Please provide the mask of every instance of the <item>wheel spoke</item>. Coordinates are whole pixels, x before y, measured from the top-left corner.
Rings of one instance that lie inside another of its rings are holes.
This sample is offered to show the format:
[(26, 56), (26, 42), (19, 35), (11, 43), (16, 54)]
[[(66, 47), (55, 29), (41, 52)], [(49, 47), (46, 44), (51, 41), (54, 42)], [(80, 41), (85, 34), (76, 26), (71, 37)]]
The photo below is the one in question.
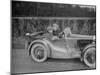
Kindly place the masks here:
[(92, 68), (95, 68), (96, 64), (96, 52), (95, 47), (91, 47), (87, 49), (84, 54), (84, 61), (86, 65)]
[(42, 59), (44, 58), (44, 49), (41, 47), (39, 46), (35, 48), (34, 53), (36, 58), (41, 60)]
[(95, 52), (93, 51), (94, 52), (89, 52), (86, 54), (86, 58), (87, 60), (90, 64), (94, 64), (95, 62)]

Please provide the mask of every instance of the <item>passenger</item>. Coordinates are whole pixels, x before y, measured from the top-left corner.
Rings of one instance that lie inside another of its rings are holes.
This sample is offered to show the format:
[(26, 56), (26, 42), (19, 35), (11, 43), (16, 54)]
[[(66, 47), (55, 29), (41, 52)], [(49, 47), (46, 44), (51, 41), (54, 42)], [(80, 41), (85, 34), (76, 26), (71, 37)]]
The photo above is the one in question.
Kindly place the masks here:
[(65, 38), (69, 37), (72, 33), (70, 27), (66, 27), (64, 30)]

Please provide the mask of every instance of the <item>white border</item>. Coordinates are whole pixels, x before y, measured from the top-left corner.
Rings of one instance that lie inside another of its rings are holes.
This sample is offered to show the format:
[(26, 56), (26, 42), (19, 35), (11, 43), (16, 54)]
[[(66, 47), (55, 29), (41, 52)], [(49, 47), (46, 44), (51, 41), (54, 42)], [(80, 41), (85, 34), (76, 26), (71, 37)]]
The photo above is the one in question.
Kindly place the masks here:
[(17, 0), (20, 1), (33, 1), (40, 2), (44, 2), (57, 3), (64, 3), (67, 4), (65, 3), (70, 4), (78, 4), (91, 5), (96, 5), (96, 0)]
[[(0, 3), (0, 36), (1, 34), (0, 39), (0, 74), (2, 75), (6, 75), (10, 74), (10, 28), (11, 30), (10, 23), (10, 0), (1, 0)], [(99, 49), (100, 44), (99, 46), (100, 42), (100, 28), (99, 30), (100, 26), (100, 21), (99, 23), (100, 17), (100, 2), (99, 0), (26, 0), (28, 1), (35, 1), (44, 2), (59, 3), (78, 4), (92, 5), (96, 5), (97, 7), (97, 25), (96, 23), (97, 27), (96, 25), (97, 29), (97, 70), (93, 70), (79, 71), (61, 72), (44, 73), (34, 74), (35, 75), (67, 75), (65, 74), (70, 75), (75, 75), (73, 74), (81, 75), (79, 74), (84, 75), (86, 75), (84, 74), (89, 75), (98, 75), (100, 71), (100, 57), (99, 59), (100, 55), (100, 49), (99, 51), (100, 47)], [(32, 74), (27, 74), (30, 75)], [(25, 0), (23, 0), (25, 1), (27, 1)]]

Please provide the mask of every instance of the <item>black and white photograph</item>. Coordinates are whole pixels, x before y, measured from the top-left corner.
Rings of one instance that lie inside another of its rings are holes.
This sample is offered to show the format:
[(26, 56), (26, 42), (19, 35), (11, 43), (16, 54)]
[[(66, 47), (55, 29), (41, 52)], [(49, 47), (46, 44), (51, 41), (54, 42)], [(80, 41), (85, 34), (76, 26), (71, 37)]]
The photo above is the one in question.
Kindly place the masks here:
[(22, 1), (12, 0), (11, 3), (11, 74), (28, 74), (41, 73), (58, 72), (87, 70), (96, 70), (96, 6), (94, 5), (75, 4), (57, 3), (44, 2), (28, 1)]

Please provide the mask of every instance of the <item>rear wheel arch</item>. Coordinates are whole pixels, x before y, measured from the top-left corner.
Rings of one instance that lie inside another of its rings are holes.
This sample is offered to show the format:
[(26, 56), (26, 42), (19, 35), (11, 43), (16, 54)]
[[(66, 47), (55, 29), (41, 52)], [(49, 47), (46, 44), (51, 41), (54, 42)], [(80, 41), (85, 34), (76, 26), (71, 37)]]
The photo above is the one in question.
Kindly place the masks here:
[(41, 44), (45, 46), (48, 54), (48, 58), (50, 55), (50, 50), (48, 44), (42, 41), (43, 40), (40, 41), (39, 39), (38, 41), (34, 41), (30, 44), (28, 48), (29, 54), (30, 56), (31, 54), (31, 49), (33, 45), (37, 44)]

